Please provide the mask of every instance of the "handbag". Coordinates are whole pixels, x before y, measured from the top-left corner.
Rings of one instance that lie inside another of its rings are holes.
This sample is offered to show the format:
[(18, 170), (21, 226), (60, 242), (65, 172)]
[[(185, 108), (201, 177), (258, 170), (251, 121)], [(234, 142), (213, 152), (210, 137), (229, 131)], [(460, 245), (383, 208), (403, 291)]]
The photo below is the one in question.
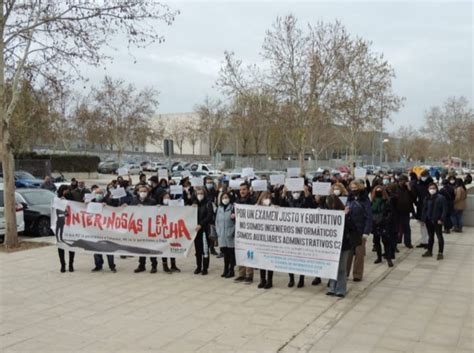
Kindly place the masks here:
[(217, 234), (215, 225), (210, 225), (210, 231), (209, 238), (212, 240), (217, 240)]

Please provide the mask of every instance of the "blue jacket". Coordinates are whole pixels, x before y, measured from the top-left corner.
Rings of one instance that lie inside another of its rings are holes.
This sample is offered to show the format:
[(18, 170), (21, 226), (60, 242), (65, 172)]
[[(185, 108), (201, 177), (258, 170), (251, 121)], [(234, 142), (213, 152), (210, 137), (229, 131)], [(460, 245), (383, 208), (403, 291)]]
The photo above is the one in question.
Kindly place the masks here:
[(219, 247), (223, 247), (234, 248), (234, 244), (235, 220), (230, 217), (234, 212), (234, 206), (230, 204), (226, 206), (220, 205), (217, 209), (215, 221), (216, 232), (218, 236)]
[(423, 208), (421, 220), (424, 222), (429, 221), (433, 223), (437, 223), (439, 221), (445, 222), (447, 218), (448, 210), (448, 203), (445, 197), (442, 194), (438, 193), (432, 196), (427, 196), (423, 204)]
[(372, 231), (372, 216), (371, 203), (367, 196), (365, 192), (356, 198), (352, 195), (349, 195), (348, 199), (347, 204), (350, 210), (349, 214), (357, 229), (360, 234), (370, 234)]

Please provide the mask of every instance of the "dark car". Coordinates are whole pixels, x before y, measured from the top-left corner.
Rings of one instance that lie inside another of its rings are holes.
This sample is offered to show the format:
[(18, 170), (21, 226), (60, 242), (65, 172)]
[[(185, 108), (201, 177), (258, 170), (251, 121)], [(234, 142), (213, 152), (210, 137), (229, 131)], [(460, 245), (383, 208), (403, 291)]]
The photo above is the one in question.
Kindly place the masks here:
[(17, 189), (15, 195), (16, 201), (23, 205), (25, 225), (25, 233), (37, 236), (45, 236), (52, 235), (52, 232), (50, 228), (52, 203), (55, 196), (53, 192), (43, 189)]
[(115, 162), (103, 162), (105, 163), (101, 163), (98, 168), (98, 173), (105, 174), (114, 174), (119, 167), (120, 167), (119, 163)]
[[(35, 177), (31, 174), (25, 171), (16, 171), (14, 172), (15, 186), (17, 188), (40, 188), (43, 182), (44, 181)], [(0, 179), (4, 178), (3, 177), (3, 173), (1, 171), (0, 173)]]

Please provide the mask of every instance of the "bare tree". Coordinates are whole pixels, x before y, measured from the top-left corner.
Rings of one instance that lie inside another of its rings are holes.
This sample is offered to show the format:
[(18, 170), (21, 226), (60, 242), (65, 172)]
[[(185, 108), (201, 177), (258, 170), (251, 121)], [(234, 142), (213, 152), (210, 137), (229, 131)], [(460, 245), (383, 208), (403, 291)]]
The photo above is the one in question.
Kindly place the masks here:
[(226, 137), (227, 117), (228, 119), (227, 108), (220, 100), (213, 100), (207, 96), (204, 103), (195, 107), (195, 110), (198, 114), (200, 119), (199, 123), (200, 129), (203, 133), (207, 134), (211, 156), (214, 162), (216, 152), (221, 151)]
[(429, 109), (425, 114), (425, 123), (422, 132), (434, 140), (443, 145), (446, 155), (443, 157), (458, 157), (463, 158), (472, 162), (473, 155), (474, 135), (474, 111), (465, 97), (449, 97), (442, 107), (436, 106)]
[(102, 115), (102, 119), (106, 122), (107, 130), (112, 143), (116, 150), (119, 163), (121, 163), (124, 150), (128, 146), (132, 146), (136, 144), (145, 144), (149, 136), (149, 123), (155, 112), (158, 102), (157, 97), (158, 93), (153, 88), (146, 88), (138, 92), (133, 84), (126, 85), (123, 80), (115, 80), (106, 76), (100, 88), (93, 88), (93, 93), (95, 108)]
[(194, 156), (195, 152), (195, 147), (198, 141), (201, 139), (202, 133), (200, 128), (192, 123), (190, 123), (185, 132), (185, 135), (190, 144), (192, 148), (192, 153)]
[(178, 147), (181, 156), (183, 153), (183, 146), (186, 139), (186, 128), (183, 124), (179, 122), (177, 124), (176, 122), (169, 128), (168, 135), (169, 133), (169, 138), (173, 140), (174, 144)]
[[(65, 78), (72, 71), (74, 76), (80, 76), (78, 63), (84, 63), (96, 66), (111, 58), (102, 50), (110, 44), (112, 37), (120, 33), (124, 35), (129, 47), (142, 47), (152, 42), (163, 42), (163, 38), (157, 31), (157, 22), (172, 23), (177, 12), (158, 2), (142, 0), (127, 1), (103, 0), (99, 2), (87, 2), (70, 0), (58, 1), (50, 1), (32, 0), (28, 1), (0, 0), (1, 11), (0, 15), (1, 47), (2, 55), (0, 61), (0, 132), (2, 147), (2, 161), (4, 184), (6, 230), (5, 243), (7, 247), (16, 246), (17, 240), (13, 174), (14, 170), (13, 149), (11, 137), (11, 120), (19, 98), (19, 86), (26, 73), (36, 80), (57, 81)], [(12, 94), (7, 100), (5, 89), (8, 82), (11, 86)]]

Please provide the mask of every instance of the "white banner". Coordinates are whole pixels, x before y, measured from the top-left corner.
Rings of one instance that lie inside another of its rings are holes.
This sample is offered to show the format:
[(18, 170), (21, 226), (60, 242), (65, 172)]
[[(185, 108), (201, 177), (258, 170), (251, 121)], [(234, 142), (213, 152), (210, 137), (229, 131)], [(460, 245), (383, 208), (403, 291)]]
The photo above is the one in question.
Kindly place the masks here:
[(249, 267), (326, 278), (336, 279), (343, 235), (345, 216), (343, 211), (316, 209), (286, 208), (258, 206), (235, 204), (236, 218), (235, 247), (237, 265)]
[(68, 250), (117, 255), (172, 257), (186, 257), (191, 249), (196, 234), (195, 229), (197, 225), (197, 207), (161, 206), (135, 206), (117, 207), (103, 206), (101, 211), (98, 206), (94, 211), (99, 213), (89, 213), (86, 204), (77, 202), (67, 201), (66, 212), (53, 207), (51, 227), (54, 233), (58, 227), (56, 238), (58, 247)]

